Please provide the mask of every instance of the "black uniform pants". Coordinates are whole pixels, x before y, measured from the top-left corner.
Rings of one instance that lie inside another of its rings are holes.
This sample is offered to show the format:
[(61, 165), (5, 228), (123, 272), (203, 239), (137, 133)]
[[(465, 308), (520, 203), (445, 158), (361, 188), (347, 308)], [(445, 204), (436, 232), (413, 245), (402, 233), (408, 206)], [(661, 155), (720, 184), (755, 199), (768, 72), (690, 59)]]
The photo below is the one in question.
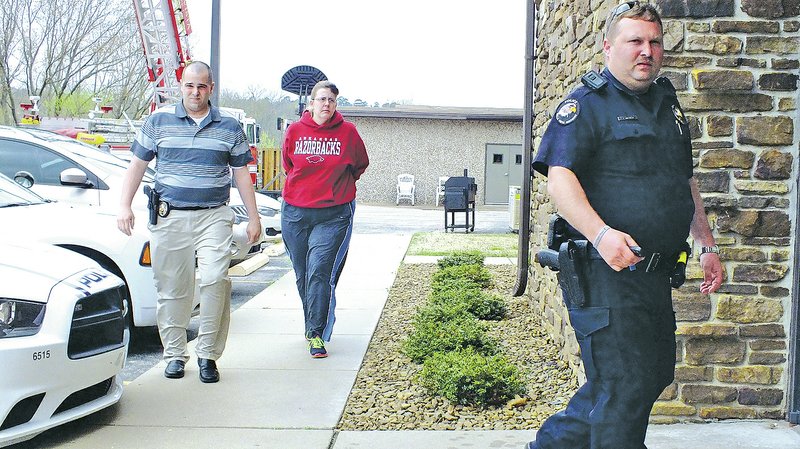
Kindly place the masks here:
[(591, 260), (587, 269), (588, 292), (586, 307), (569, 310), (570, 320), (577, 336), (587, 380), (570, 401), (566, 409), (548, 418), (537, 434), (533, 447), (539, 449), (643, 449), (648, 420), (652, 406), (665, 387), (673, 382), (676, 352), (675, 325), (668, 274), (663, 272), (647, 273), (643, 270), (614, 272), (603, 260)]

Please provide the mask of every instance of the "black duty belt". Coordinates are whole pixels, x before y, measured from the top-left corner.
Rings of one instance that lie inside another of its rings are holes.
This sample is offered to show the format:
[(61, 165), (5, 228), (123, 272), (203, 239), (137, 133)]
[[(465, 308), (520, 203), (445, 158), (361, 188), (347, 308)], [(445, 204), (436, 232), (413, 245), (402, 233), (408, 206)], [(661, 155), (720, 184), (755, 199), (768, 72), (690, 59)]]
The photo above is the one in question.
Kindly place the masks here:
[(158, 206), (157, 210), (158, 216), (164, 218), (168, 216), (170, 212), (174, 210), (189, 211), (206, 210), (215, 209), (221, 207), (221, 205), (211, 206), (174, 206), (166, 201), (158, 201)]
[[(677, 252), (669, 255), (665, 253), (655, 253), (644, 250), (641, 250), (643, 260), (634, 265), (635, 269), (642, 269), (647, 273), (658, 271), (669, 272), (674, 268), (677, 260)], [(602, 256), (599, 253), (593, 246), (589, 245), (587, 253), (590, 259), (603, 260)]]
[(193, 211), (200, 210), (215, 209), (221, 206), (173, 206), (169, 205), (171, 210), (176, 210)]

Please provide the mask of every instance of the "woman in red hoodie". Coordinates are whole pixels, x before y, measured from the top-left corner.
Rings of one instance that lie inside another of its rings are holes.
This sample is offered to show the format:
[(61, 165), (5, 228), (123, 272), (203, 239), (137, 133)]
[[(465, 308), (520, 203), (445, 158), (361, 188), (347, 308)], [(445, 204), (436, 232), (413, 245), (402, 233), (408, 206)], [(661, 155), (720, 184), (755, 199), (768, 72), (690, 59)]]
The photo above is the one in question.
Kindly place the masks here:
[(356, 182), (368, 166), (369, 162), (365, 146), (354, 125), (346, 121), (336, 109), (339, 89), (330, 81), (321, 81), (312, 88), (310, 106), (300, 119), (287, 129), (282, 150), (283, 165), (286, 172), (286, 182), (283, 189), (282, 236), (295, 272), (298, 291), (303, 305), (305, 320), (305, 336), (309, 343), (310, 355), (315, 358), (328, 357), (323, 343), (330, 340), (335, 317), (335, 287), (348, 250), (355, 208)]

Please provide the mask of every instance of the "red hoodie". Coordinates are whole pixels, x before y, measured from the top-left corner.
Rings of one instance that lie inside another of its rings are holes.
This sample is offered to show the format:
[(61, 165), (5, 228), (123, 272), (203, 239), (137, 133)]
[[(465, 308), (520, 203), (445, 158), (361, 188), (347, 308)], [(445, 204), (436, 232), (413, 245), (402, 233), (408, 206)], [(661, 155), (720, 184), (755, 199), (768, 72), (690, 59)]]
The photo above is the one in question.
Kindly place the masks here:
[(365, 146), (354, 125), (346, 121), (338, 111), (324, 124), (318, 125), (306, 110), (299, 121), (290, 125), (286, 132), (282, 153), (283, 163), (287, 178), (282, 194), (284, 201), (296, 207), (318, 208), (329, 207), (349, 203), (355, 199), (356, 191), (355, 183), (370, 163)]

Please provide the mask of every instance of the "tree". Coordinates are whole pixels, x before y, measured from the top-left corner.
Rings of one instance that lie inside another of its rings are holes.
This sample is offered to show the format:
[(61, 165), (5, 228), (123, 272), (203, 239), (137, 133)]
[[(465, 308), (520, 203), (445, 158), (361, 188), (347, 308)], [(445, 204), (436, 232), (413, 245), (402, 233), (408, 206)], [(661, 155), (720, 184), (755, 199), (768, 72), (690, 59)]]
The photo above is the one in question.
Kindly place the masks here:
[(7, 124), (17, 123), (16, 106), (11, 82), (18, 76), (20, 64), (14, 62), (12, 56), (16, 53), (19, 43), (20, 27), (17, 25), (21, 18), (23, 3), (15, 0), (0, 0), (0, 112), (0, 122)]
[(0, 87), (0, 99), (16, 122), (16, 106), (10, 93), (15, 85), (22, 87), (30, 95), (39, 95), (49, 106), (47, 113), (58, 116), (61, 112), (61, 98), (88, 91), (97, 96), (111, 98), (118, 115), (124, 110), (139, 113), (143, 110), (146, 85), (144, 66), (132, 4), (125, 0), (32, 0), (25, 2), (17, 0), (0, 0), (0, 26), (0, 73), (3, 77)]

